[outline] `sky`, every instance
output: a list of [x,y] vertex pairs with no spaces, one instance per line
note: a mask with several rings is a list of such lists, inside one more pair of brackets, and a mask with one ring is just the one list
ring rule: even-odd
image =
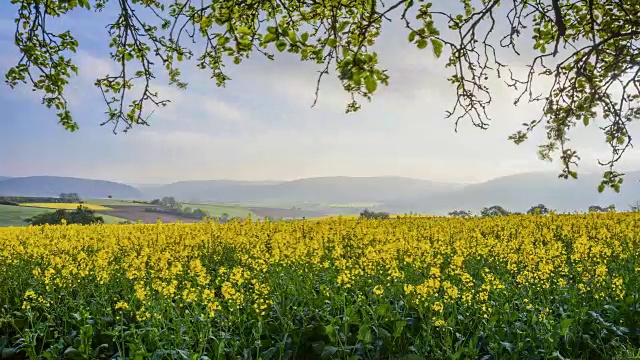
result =
[[[14,90],[0,84],[0,176],[52,175],[84,177],[138,184],[211,179],[285,180],[319,176],[404,176],[440,181],[469,183],[529,171],[560,171],[560,164],[543,162],[536,157],[536,146],[546,138],[541,127],[525,144],[515,145],[506,138],[539,114],[539,105],[512,105],[516,94],[497,80],[493,80],[492,93],[494,101],[488,112],[493,121],[489,130],[480,130],[464,122],[455,133],[452,120],[445,119],[445,112],[454,104],[455,90],[447,80],[450,70],[444,67],[445,59],[436,59],[430,49],[419,50],[407,42],[407,33],[398,20],[384,26],[380,40],[376,47],[381,63],[390,75],[390,86],[378,88],[371,103],[363,103],[359,113],[344,114],[349,99],[332,73],[323,80],[318,104],[312,109],[318,65],[300,62],[294,55],[277,53],[275,62],[256,56],[238,66],[229,63],[230,81],[225,88],[218,88],[206,72],[188,66],[181,68],[189,85],[186,90],[177,90],[161,80],[156,85],[161,97],[172,102],[152,115],[149,127],[137,127],[126,133],[113,134],[108,126],[100,127],[106,107],[97,88],[92,85],[95,79],[116,69],[108,56],[106,24],[110,19],[107,15],[83,11],[58,20],[54,26],[71,30],[81,44],[74,60],[81,71],[69,86],[67,96],[72,112],[80,127],[79,131],[70,133],[57,124],[55,113],[41,105],[41,99],[25,85]],[[579,126],[570,137],[581,158],[580,171],[600,171],[596,161],[609,155],[601,133],[594,125],[587,128]],[[4,74],[19,58],[13,40],[15,6],[4,1],[0,6],[0,71]],[[640,152],[632,148],[621,163],[623,169],[640,169]],[[524,70],[522,59],[513,59],[514,71]]]

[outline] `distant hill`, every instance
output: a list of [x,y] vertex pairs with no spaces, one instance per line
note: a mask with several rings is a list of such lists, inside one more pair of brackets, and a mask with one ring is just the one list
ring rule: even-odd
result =
[[434,182],[425,180],[397,177],[318,177],[291,181],[277,182],[260,182],[223,180],[201,181],[183,181],[159,187],[145,189],[145,196],[152,197],[173,196],[182,201],[278,203],[314,202],[328,204],[337,203],[380,202],[419,195],[431,194],[458,189],[461,185]]
[[602,193],[597,193],[597,187],[601,179],[601,174],[579,174],[578,180],[569,180],[559,179],[556,173],[526,173],[503,177],[481,183],[468,185],[462,188],[448,192],[436,194],[426,194],[412,198],[396,199],[385,204],[386,209],[396,212],[403,212],[412,211],[439,214],[443,214],[456,209],[478,212],[485,206],[500,205],[511,211],[526,211],[532,206],[542,202],[552,209],[565,212],[587,210],[590,205],[598,205],[605,206],[614,203],[619,211],[628,209],[629,205],[640,199],[640,171],[626,173],[621,192],[617,194],[611,190],[607,189]]
[[0,176],[0,181],[6,180],[11,178],[12,177]]
[[[500,205],[511,211],[524,211],[539,203],[543,203],[550,208],[565,212],[587,210],[590,205],[607,206],[614,203],[619,210],[625,210],[640,198],[640,171],[627,172],[621,193],[617,194],[607,189],[603,194],[597,193],[597,186],[601,178],[601,174],[580,173],[578,180],[559,180],[556,173],[525,173],[497,178],[481,183],[463,185],[400,177],[321,177],[287,181],[243,181],[225,180],[183,181],[165,185],[148,185],[138,188],[115,182],[64,177],[38,176],[0,179],[0,195],[11,196],[57,196],[63,192],[77,192],[82,198],[104,198],[110,195],[117,199],[148,199],[172,196],[181,202],[200,203],[241,203],[246,206],[261,207],[281,207],[288,208],[294,205],[303,209],[325,212],[356,213],[369,204],[375,203],[377,209],[397,213],[417,212],[421,213],[444,214],[457,209],[478,212],[485,206]],[[329,208],[333,204],[341,207]]]
[[5,196],[46,196],[57,197],[60,193],[67,192],[71,192],[78,193],[81,198],[105,198],[110,195],[118,199],[138,199],[143,197],[141,191],[131,186],[124,184],[101,180],[93,180],[69,177],[45,176],[32,176],[28,177],[19,177],[0,180],[0,195]]

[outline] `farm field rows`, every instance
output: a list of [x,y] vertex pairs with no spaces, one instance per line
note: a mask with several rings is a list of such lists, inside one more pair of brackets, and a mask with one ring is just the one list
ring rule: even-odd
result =
[[0,229],[0,334],[5,353],[31,358],[331,359],[551,359],[627,359],[640,357],[640,213],[536,216],[526,215],[479,219],[404,217],[392,221],[336,219],[313,221],[129,225],[57,226]]

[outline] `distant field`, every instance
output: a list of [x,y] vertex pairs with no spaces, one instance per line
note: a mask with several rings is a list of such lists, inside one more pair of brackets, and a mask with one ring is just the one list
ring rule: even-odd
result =
[[353,214],[355,215],[331,215],[316,217],[308,219],[311,220],[321,220],[336,219],[340,218],[345,219],[356,219],[360,216],[357,214]]
[[160,218],[163,223],[169,223],[179,221],[186,223],[191,223],[201,221],[195,219],[185,218],[181,216],[177,216],[172,214],[163,214],[152,212],[146,212],[144,207],[134,206],[126,206],[112,205],[111,209],[104,211],[96,211],[101,216],[111,216],[120,218],[135,222],[141,221],[144,223],[151,224],[156,223]]
[[38,208],[34,208],[18,206],[0,205],[0,227],[7,226],[23,226],[27,225],[23,220],[48,211],[46,209]]
[[[355,219],[359,218],[360,214],[355,214],[351,215],[331,215],[311,218],[310,220],[322,220],[342,218],[345,219]],[[422,214],[390,214],[390,218],[399,218],[407,216],[408,217],[439,217],[438,215]]]
[[123,218],[122,218],[104,214],[97,214],[97,215],[102,217],[104,221],[105,224],[117,224],[121,222],[128,220]]
[[375,207],[381,205],[381,203],[371,202],[373,203],[359,203],[339,204],[329,204],[328,207],[337,208],[360,208]]
[[245,207],[231,205],[209,204],[182,203],[183,208],[186,207],[191,207],[193,210],[198,208],[209,213],[212,217],[221,217],[225,213],[229,215],[229,217],[240,217],[245,218],[249,216],[255,217],[257,215]]
[[80,204],[92,210],[97,210],[101,211],[110,210],[109,208],[104,206],[86,203],[82,204],[76,203],[25,203],[19,205],[22,207],[40,208],[53,209],[61,209],[72,210],[76,209]]
[[106,199],[88,199],[84,201],[89,204],[99,205],[107,207],[112,206],[149,206],[146,204],[135,203],[132,201],[128,200]]

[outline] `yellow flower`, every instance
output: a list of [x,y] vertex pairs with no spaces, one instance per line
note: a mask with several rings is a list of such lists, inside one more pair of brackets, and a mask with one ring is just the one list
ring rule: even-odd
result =
[[436,302],[432,305],[432,309],[437,312],[441,311],[443,310],[443,306],[441,302]]
[[118,310],[128,310],[129,308],[128,302],[120,301],[115,305],[115,309]]
[[384,293],[384,289],[380,285],[376,285],[373,289],[373,293],[377,295],[382,295]]

